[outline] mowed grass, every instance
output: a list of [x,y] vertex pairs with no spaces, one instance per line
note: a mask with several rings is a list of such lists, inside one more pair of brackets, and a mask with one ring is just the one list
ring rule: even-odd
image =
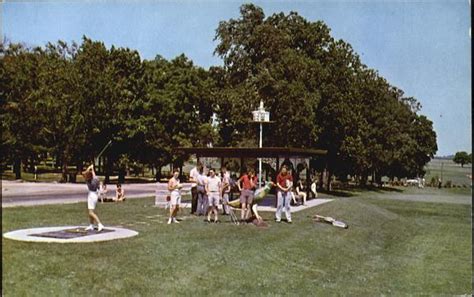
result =
[[[262,213],[270,226],[264,230],[251,225],[236,226],[229,223],[228,217],[223,217],[221,224],[204,224],[202,217],[190,217],[187,210],[180,214],[183,220],[180,224],[166,225],[166,211],[153,207],[153,198],[131,200],[121,204],[103,204],[98,206],[98,212],[106,226],[121,226],[138,231],[139,235],[132,238],[92,244],[55,244],[19,242],[3,239],[2,263],[3,267],[2,287],[4,296],[191,296],[236,296],[315,296],[352,295],[356,296],[471,294],[471,209],[469,205],[400,201],[372,198],[351,197],[339,199],[293,215],[294,224],[273,222],[273,213]],[[35,227],[87,224],[85,203],[67,205],[24,207],[3,209],[2,232]],[[312,223],[311,216],[315,213],[332,216],[348,223],[350,227],[346,230],[321,223]]]

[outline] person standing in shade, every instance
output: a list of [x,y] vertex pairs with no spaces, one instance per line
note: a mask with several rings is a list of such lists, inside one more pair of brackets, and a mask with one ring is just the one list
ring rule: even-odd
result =
[[170,214],[168,222],[168,224],[175,223],[179,223],[176,218],[176,215],[179,209],[179,207],[181,200],[181,196],[180,191],[182,187],[180,183],[179,176],[179,168],[178,170],[177,168],[173,170],[173,175],[171,179],[169,180],[168,185],[168,189],[170,192]]
[[218,222],[218,207],[220,198],[221,188],[221,179],[217,176],[215,174],[214,170],[210,168],[209,172],[209,176],[207,180],[206,186],[206,191],[208,198],[208,203],[209,207],[207,219],[208,222],[211,222],[212,213],[214,213],[214,222]]
[[221,169],[222,179],[222,197],[223,211],[223,215],[228,215],[230,211],[229,210],[229,206],[228,206],[230,190],[231,190],[230,183],[230,174],[227,170],[225,166],[224,165]]
[[202,165],[199,161],[196,166],[190,171],[191,192],[192,197],[191,206],[191,214],[195,214],[197,209],[198,199],[198,192],[197,188],[198,178],[199,175],[202,170]]
[[196,211],[198,216],[206,215],[207,214],[208,204],[208,199],[205,187],[207,181],[207,177],[204,173],[202,168],[201,171],[197,178],[197,192],[198,198],[197,205],[197,209]]
[[96,207],[98,200],[98,192],[100,184],[99,179],[96,175],[92,164],[82,174],[86,182],[88,190],[88,213],[90,225],[84,230],[89,231],[94,229],[94,224],[97,223],[99,232],[103,230],[104,227],[97,215],[94,211]]
[[290,204],[291,198],[290,192],[293,184],[293,180],[292,175],[288,173],[288,170],[286,166],[283,166],[280,172],[277,177],[277,183],[276,181],[277,189],[277,207],[275,215],[276,222],[281,222],[281,211],[284,210],[288,223],[292,223],[291,216]]
[[237,183],[240,192],[241,214],[241,221],[247,220],[250,214],[250,208],[252,204],[254,196],[254,192],[256,187],[257,181],[257,177],[256,177],[253,169],[249,169],[247,173],[240,177]]
[[313,193],[315,199],[316,198],[318,197],[317,188],[317,183],[318,181],[316,177],[315,177],[312,183],[310,188],[312,193]]

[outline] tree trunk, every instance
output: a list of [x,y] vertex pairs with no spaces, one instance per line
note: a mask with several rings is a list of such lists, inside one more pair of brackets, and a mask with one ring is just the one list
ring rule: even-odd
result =
[[360,181],[359,185],[361,186],[365,186],[367,185],[368,177],[368,173],[364,172],[365,173],[362,173],[360,177]]
[[75,171],[70,173],[69,174],[69,182],[72,183],[76,183],[77,179],[76,180],[77,174],[77,172]]
[[123,167],[119,169],[118,179],[118,183],[119,183],[123,184],[125,181],[126,172],[126,168],[123,168]]
[[105,166],[105,179],[104,183],[106,184],[109,184],[110,180],[110,170],[111,172],[110,168],[110,166],[111,168],[110,163],[108,156],[105,160],[104,164]]
[[82,173],[83,167],[82,161],[78,161],[76,164],[76,170],[75,170],[69,174],[69,182],[74,183],[78,182],[77,181],[77,175],[78,173]]
[[15,174],[15,179],[21,179],[21,160],[18,158],[16,158],[14,162],[13,170]]
[[160,181],[162,176],[161,173],[162,166],[157,166],[155,177],[157,182],[159,182]]
[[382,185],[382,178],[381,174],[378,174],[380,173],[375,172],[375,181],[378,185],[380,188]]
[[59,169],[61,166],[60,156],[56,155],[55,157],[54,164],[55,169]]
[[327,184],[326,187],[328,192],[332,191],[331,183],[332,179],[332,173],[330,169],[328,169],[327,172],[327,181],[326,179]]
[[77,171],[79,174],[82,173],[83,169],[84,169],[83,166],[83,162],[81,161],[82,162],[78,162],[77,167]]
[[68,161],[64,160],[62,162],[62,175],[61,182],[67,182],[68,180],[68,169],[67,162]]
[[100,172],[102,172],[102,157],[100,157],[98,161],[98,164],[97,173]]
[[323,187],[323,176],[325,171],[322,171],[319,175],[318,185],[317,185],[319,189],[322,189]]

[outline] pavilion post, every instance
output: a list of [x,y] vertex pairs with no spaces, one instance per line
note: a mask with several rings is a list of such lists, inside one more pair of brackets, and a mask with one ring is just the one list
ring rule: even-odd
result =
[[[260,131],[259,132],[259,147],[261,150],[262,146],[263,126],[263,123],[269,123],[270,121],[270,114],[269,112],[265,110],[264,106],[263,101],[260,101],[260,105],[259,105],[258,109],[252,112],[254,122],[259,124]],[[259,187],[262,187],[262,159],[260,155],[258,158],[259,167],[258,172],[258,181]]]
[[[278,176],[280,168],[280,161],[279,156],[277,156],[276,161],[276,173],[275,182],[277,182],[276,179],[277,175]],[[277,194],[278,190],[276,191],[275,200],[275,209],[277,206],[278,201]]]
[[[259,174],[258,178],[259,188],[262,187],[262,159],[263,158],[259,157]],[[263,129],[261,121],[260,124],[260,130],[259,145],[260,150],[262,147],[262,131]]]
[[308,167],[307,165],[306,170],[306,193],[308,198],[310,197],[310,193],[311,179],[311,167],[310,169],[311,162],[309,157],[307,160]]

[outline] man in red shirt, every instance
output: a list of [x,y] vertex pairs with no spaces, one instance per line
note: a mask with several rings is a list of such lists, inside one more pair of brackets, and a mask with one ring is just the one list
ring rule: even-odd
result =
[[277,177],[277,183],[276,181],[277,191],[277,207],[275,215],[276,219],[276,222],[281,222],[281,213],[282,209],[284,209],[287,220],[288,223],[292,223],[291,216],[290,208],[291,194],[290,192],[293,185],[293,180],[292,176],[288,171],[287,165],[283,165],[281,170]]
[[256,187],[257,181],[257,177],[256,177],[253,169],[249,169],[247,173],[240,177],[237,183],[240,192],[241,192],[240,196],[241,210],[241,221],[248,219],[250,212],[250,208],[253,201],[254,195],[254,191]]

